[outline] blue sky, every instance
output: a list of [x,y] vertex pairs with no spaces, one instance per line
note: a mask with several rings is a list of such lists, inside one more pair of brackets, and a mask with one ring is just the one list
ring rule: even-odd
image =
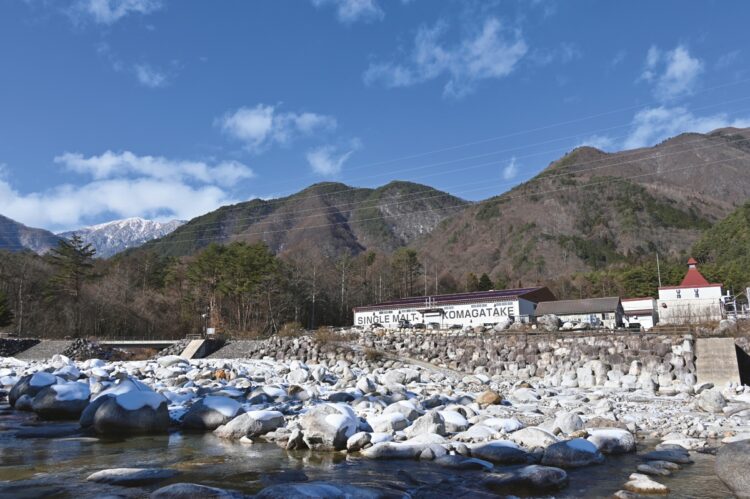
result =
[[128,216],[187,219],[232,202],[289,194],[317,181],[334,180],[357,186],[378,186],[395,179],[418,181],[474,201],[498,194],[538,173],[551,161],[579,144],[591,144],[610,151],[650,145],[683,131],[705,131],[724,126],[750,126],[750,60],[745,35],[750,6],[747,2],[674,2],[358,0],[4,0],[0,10],[0,213],[25,223],[57,231]]

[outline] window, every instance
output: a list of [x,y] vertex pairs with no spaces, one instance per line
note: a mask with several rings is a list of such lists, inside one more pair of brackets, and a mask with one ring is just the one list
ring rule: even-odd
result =
[[695,288],[697,289],[694,289],[694,292],[695,298],[699,298],[699,289]]
[[676,297],[677,299],[681,299],[681,290],[676,290]]

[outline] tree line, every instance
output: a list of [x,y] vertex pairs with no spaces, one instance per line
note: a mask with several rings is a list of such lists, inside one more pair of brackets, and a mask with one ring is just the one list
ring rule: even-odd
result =
[[161,256],[153,252],[138,250],[104,260],[96,259],[94,248],[74,236],[43,256],[27,252],[18,253],[0,252],[0,325],[20,335],[51,338],[74,337],[178,338],[210,328],[236,336],[271,335],[286,326],[314,329],[322,325],[346,325],[351,323],[353,307],[414,295],[486,290],[504,282],[494,282],[487,274],[469,273],[460,279],[428,269],[415,249],[401,248],[390,254],[371,251],[334,258],[312,258],[304,252],[276,256],[262,243],[251,244],[236,242],[227,245],[211,244],[196,255],[181,258]]
[[[312,258],[306,251],[275,256],[263,243],[251,244],[236,242],[227,245],[211,244],[199,253],[188,257],[167,257],[145,250],[130,252],[105,260],[96,259],[94,248],[73,236],[43,257],[32,253],[0,252],[0,328],[17,332],[21,336],[56,338],[68,337],[179,338],[211,328],[235,336],[256,336],[273,334],[287,327],[314,329],[322,325],[350,325],[352,320],[352,308],[402,297],[523,287],[523,283],[505,274],[493,275],[470,272],[457,278],[426,265],[415,249],[401,248],[389,254],[370,251],[333,258]],[[625,297],[656,296],[659,280],[655,262],[642,261],[558,279],[546,283],[559,299],[617,295]],[[684,275],[686,265],[679,259],[662,261],[661,278],[665,285],[678,283]],[[720,268],[710,264],[701,269],[709,279],[721,282]]]

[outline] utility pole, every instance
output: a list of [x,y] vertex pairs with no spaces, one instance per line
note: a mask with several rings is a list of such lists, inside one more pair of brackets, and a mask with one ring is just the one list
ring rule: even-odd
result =
[[657,271],[658,279],[658,283],[659,287],[662,287],[662,284],[660,272],[660,265],[658,251],[656,254]]
[[316,267],[314,264],[313,271],[312,294],[312,307],[311,320],[311,324],[310,328],[315,330],[315,312],[316,290]]
[[382,302],[382,274],[379,274],[379,282],[378,297],[378,301],[379,303]]
[[437,264],[435,264],[435,295],[437,295],[439,294],[438,289],[438,275]]
[[428,296],[428,288],[427,290],[428,284],[428,273],[427,269],[428,267],[426,262],[425,261],[424,270],[424,296]]

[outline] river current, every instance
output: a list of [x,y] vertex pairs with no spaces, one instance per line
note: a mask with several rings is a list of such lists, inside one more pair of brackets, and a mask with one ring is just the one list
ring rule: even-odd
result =
[[[123,497],[142,497],[161,486],[176,482],[188,482],[235,490],[248,494],[256,493],[268,485],[287,482],[324,481],[380,489],[386,496],[439,497],[459,497],[484,496],[491,492],[479,486],[480,472],[448,470],[424,461],[372,461],[336,453],[288,452],[269,442],[246,445],[217,438],[211,434],[174,432],[167,435],[130,437],[123,439],[102,439],[81,433],[77,423],[38,421],[32,413],[16,412],[3,403],[0,407],[0,497],[86,498],[113,494]],[[609,456],[605,464],[568,471],[570,482],[566,488],[555,493],[553,497],[608,497],[621,488],[638,464],[638,457],[633,454],[624,456]],[[714,456],[693,452],[694,463],[670,476],[656,479],[671,488],[670,497],[723,498],[732,496],[713,472]],[[99,470],[119,467],[153,467],[179,470],[179,476],[144,488],[126,488],[87,482],[85,477]],[[506,491],[523,497],[536,497],[528,491]],[[651,445],[641,444],[638,451],[650,450]]]

